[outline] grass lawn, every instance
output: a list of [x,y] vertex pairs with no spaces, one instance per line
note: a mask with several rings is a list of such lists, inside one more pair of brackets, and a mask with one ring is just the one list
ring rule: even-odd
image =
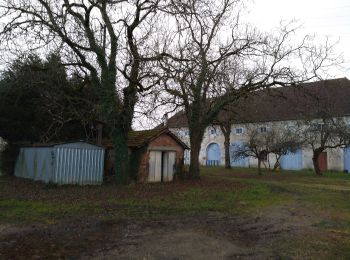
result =
[[[62,251],[63,246],[60,241],[69,233],[60,230],[74,223],[74,227],[79,227],[85,223],[110,223],[114,228],[116,224],[127,220],[129,225],[138,225],[139,229],[132,231],[138,234],[147,231],[153,234],[169,234],[169,227],[152,226],[152,223],[172,223],[171,236],[166,239],[174,239],[186,231],[190,234],[200,234],[202,239],[212,246],[216,240],[227,248],[232,247],[229,253],[225,251],[225,256],[247,258],[316,259],[350,259],[350,174],[329,172],[320,178],[310,171],[292,172],[285,171],[274,173],[267,172],[258,177],[255,169],[231,169],[215,168],[202,168],[202,178],[198,181],[177,181],[173,183],[158,184],[118,186],[111,184],[95,187],[83,187],[46,185],[9,177],[0,177],[0,244],[10,238],[19,243],[11,245],[6,244],[5,257],[12,257],[11,250],[21,242],[20,238],[24,232],[29,232],[33,235],[38,230],[49,230],[54,234],[51,243],[58,246],[37,252],[39,256],[53,257],[80,256],[79,247],[86,246],[83,242],[70,251]],[[82,236],[109,239],[99,226],[94,226],[93,234],[81,232]],[[192,256],[201,254],[192,248],[186,254]],[[218,244],[217,249],[207,253],[224,253]],[[142,257],[130,252],[125,255],[132,258]],[[121,224],[118,232],[126,232]],[[26,250],[34,247],[28,243]],[[25,230],[34,225],[35,229]],[[61,255],[55,255],[61,249]],[[169,255],[177,254],[169,251]],[[156,237],[152,236],[149,243]],[[154,241],[157,246],[160,242]],[[93,244],[98,247],[98,243]]]

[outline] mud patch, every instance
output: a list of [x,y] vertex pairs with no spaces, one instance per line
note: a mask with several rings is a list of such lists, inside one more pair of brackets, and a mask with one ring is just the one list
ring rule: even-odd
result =
[[278,253],[274,252],[269,246],[273,240],[287,234],[291,235],[303,231],[308,221],[300,222],[300,216],[293,216],[287,208],[269,209],[270,214],[263,212],[251,218],[234,217],[219,213],[215,213],[176,217],[151,221],[132,220],[110,221],[88,221],[81,219],[76,219],[57,225],[39,226],[26,230],[19,229],[15,232],[0,233],[1,250],[0,259],[49,258],[75,258],[114,259],[118,256],[118,259],[208,259],[261,258],[278,257]]

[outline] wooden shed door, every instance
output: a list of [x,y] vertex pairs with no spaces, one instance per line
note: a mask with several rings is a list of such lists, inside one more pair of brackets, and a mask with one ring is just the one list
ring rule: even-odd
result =
[[322,171],[327,171],[328,169],[327,156],[327,152],[322,152],[324,153],[321,153],[318,159],[321,172]]
[[169,182],[173,180],[174,173],[174,169],[176,157],[176,153],[174,152],[164,152],[163,155],[163,163],[162,161],[163,167],[163,176],[162,181],[167,182]]
[[162,172],[162,152],[158,151],[152,151],[150,152],[149,163],[149,172],[148,181],[151,182],[161,182]]

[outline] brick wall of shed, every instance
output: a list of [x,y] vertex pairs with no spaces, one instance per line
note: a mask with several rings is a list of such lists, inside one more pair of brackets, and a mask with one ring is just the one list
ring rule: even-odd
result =
[[[181,166],[183,161],[184,155],[184,148],[169,135],[167,134],[162,134],[151,142],[148,146],[140,161],[140,164],[138,174],[138,182],[148,182],[149,164],[150,151],[155,150],[160,150],[159,148],[163,147],[166,149],[170,148],[173,150],[171,151],[176,151],[176,164],[177,168]],[[163,150],[166,151],[168,150]]]

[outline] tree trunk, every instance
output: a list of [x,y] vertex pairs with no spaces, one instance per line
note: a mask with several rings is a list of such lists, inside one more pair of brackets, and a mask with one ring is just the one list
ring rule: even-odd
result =
[[276,155],[276,161],[272,170],[272,171],[276,171],[280,166],[280,160],[281,156],[280,155]]
[[313,153],[313,157],[312,159],[314,167],[315,173],[320,176],[322,175],[322,173],[320,169],[319,162],[319,157],[321,153],[322,152],[318,152],[314,151]]
[[[191,178],[195,179],[199,179],[200,177],[200,168],[199,157],[201,146],[202,141],[204,133],[202,131],[194,132],[190,130],[191,135],[190,142],[191,149],[190,158],[190,162],[189,173]],[[196,133],[194,134],[191,133]]]
[[261,168],[261,161],[262,161],[259,157],[258,160],[258,175],[262,175]]
[[230,169],[231,169],[230,154],[230,131],[226,131],[228,130],[227,128],[225,132],[224,133],[225,142],[224,140],[225,157],[225,168]]
[[98,89],[99,93],[100,103],[102,115],[106,119],[113,145],[114,153],[114,168],[117,183],[122,184],[127,184],[132,180],[130,171],[129,170],[128,133],[131,129],[131,124],[134,111],[134,107],[132,101],[136,98],[136,93],[127,89],[122,90],[124,99],[122,100],[118,97],[115,91],[115,71],[104,71],[102,74],[102,82]]
[[125,184],[130,183],[131,179],[129,175],[129,165],[128,142],[128,131],[125,131],[122,127],[118,126],[113,128],[112,131],[112,135],[111,133],[114,150],[114,168],[115,170],[117,183],[121,184]]

